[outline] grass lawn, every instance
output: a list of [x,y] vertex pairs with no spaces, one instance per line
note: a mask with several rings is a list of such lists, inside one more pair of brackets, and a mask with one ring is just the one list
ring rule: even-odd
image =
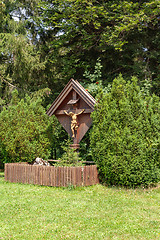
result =
[[88,187],[69,188],[59,188],[30,185],[26,185],[14,183],[9,183],[4,181],[2,172],[0,178],[0,239],[30,240],[69,239],[79,239],[84,240],[97,239],[137,239],[147,239],[149,240],[160,239],[160,187],[158,188],[143,190],[144,189],[129,190],[118,188],[110,188],[100,185]]

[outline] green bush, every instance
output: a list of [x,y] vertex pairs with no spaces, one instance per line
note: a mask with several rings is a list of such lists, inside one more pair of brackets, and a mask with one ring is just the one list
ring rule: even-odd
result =
[[150,96],[149,93],[145,94],[140,89],[135,78],[132,78],[131,82],[125,82],[121,75],[113,81],[112,87],[110,93],[104,93],[102,90],[97,97],[97,103],[95,107],[95,111],[92,113],[93,127],[91,134],[91,145],[93,160],[97,163],[101,179],[105,183],[113,185],[134,186],[142,185],[146,186],[152,183],[157,183],[160,179],[160,105],[159,98],[154,95]]
[[63,155],[57,160],[61,161],[57,163],[56,166],[82,166],[81,160],[83,160],[79,157],[79,153],[74,149],[70,148],[71,141],[69,139],[62,147],[62,148],[64,151]]
[[53,118],[48,117],[44,108],[41,104],[41,100],[39,99],[33,101],[30,97],[26,96],[25,99],[19,100],[18,97],[18,92],[14,90],[13,94],[11,104],[6,108],[4,108],[0,114],[0,148],[2,159],[3,157],[3,162],[25,162],[23,161],[32,162],[36,157],[47,158],[50,154],[50,145],[51,147],[50,134],[51,136],[50,130],[54,131],[53,122]]

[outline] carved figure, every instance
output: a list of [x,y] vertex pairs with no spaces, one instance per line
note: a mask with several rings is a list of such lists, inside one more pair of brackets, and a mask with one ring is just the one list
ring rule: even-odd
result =
[[79,129],[78,128],[77,116],[83,113],[85,109],[82,110],[82,111],[76,114],[76,113],[71,112],[67,113],[68,112],[64,110],[64,113],[72,118],[71,123],[71,130],[73,135],[72,136],[74,139],[75,135],[75,130]]

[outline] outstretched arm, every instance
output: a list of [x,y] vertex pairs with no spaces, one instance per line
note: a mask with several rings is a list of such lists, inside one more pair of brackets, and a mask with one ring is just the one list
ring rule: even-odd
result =
[[69,116],[69,115],[65,109],[64,112],[64,113]]
[[85,110],[84,108],[82,111],[75,115],[79,115],[82,114]]

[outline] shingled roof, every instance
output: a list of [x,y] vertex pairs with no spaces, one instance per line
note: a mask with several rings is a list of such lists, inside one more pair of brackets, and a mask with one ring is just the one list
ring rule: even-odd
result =
[[70,91],[74,90],[87,104],[92,108],[90,109],[94,109],[95,101],[95,100],[82,86],[77,80],[71,79],[59,95],[52,104],[50,108],[48,109],[46,113],[50,116],[52,116],[55,112],[66,97],[70,92]]

